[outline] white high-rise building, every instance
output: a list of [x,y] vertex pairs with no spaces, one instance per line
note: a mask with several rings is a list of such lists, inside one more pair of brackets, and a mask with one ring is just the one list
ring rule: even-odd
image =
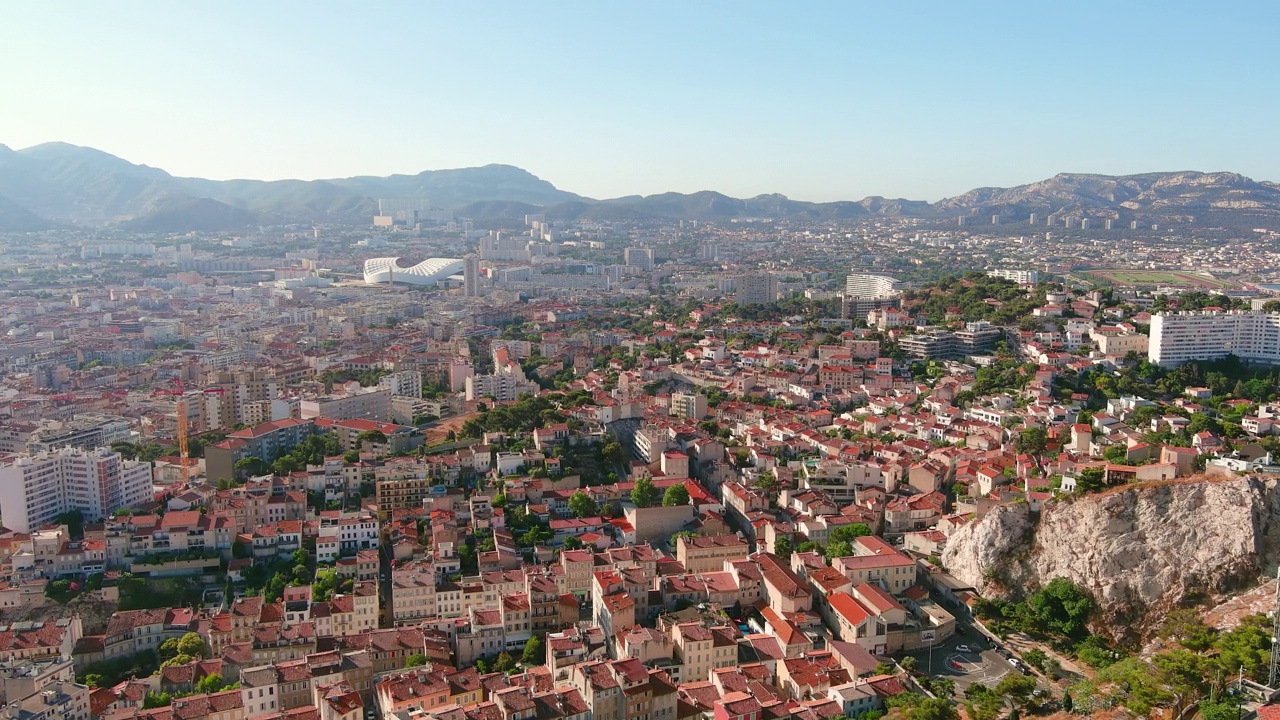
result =
[[1234,311],[1197,311],[1193,312],[1161,313],[1152,316],[1148,354],[1149,361],[1166,367],[1177,366],[1192,360],[1212,360],[1234,355],[1248,362],[1267,364],[1280,364],[1280,314]]
[[636,247],[629,247],[624,250],[624,264],[637,267],[645,271],[649,271],[653,269],[655,264],[654,252],[652,248]]
[[777,301],[779,289],[777,278],[767,273],[744,274],[737,278],[735,300],[738,305],[771,304]]
[[0,514],[4,525],[12,530],[25,533],[51,523],[63,512],[80,511],[87,522],[100,520],[116,510],[140,505],[151,499],[152,477],[150,464],[122,459],[121,455],[106,448],[87,450],[62,448],[32,455],[24,454],[0,467]]

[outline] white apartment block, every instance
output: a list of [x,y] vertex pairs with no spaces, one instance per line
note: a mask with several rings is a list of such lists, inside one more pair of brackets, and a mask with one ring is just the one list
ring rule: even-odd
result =
[[390,390],[392,396],[403,396],[415,398],[422,398],[422,374],[417,371],[403,371],[384,376],[378,382],[378,388]]
[[302,419],[322,417],[338,420],[363,419],[385,422],[390,419],[390,398],[392,393],[383,387],[350,394],[326,396],[302,400],[300,404],[300,415]]
[[150,464],[124,460],[121,455],[104,448],[89,450],[64,448],[32,455],[24,455],[0,467],[0,516],[5,526],[15,531],[26,533],[52,522],[60,513],[79,510],[87,521],[97,521],[118,509],[136,506],[146,502],[151,496],[152,479]]
[[1039,282],[1039,272],[1034,270],[1028,270],[995,269],[987,271],[987,276],[997,278],[1005,279],[1020,284],[1035,284]]
[[901,282],[891,276],[869,273],[853,273],[846,276],[845,297],[872,298],[880,298],[895,295],[901,288]]
[[491,395],[498,402],[516,401],[522,393],[537,394],[541,388],[535,383],[527,380],[519,365],[513,362],[501,367],[492,375],[478,375],[465,378],[465,399],[471,401]]
[[1280,364],[1280,314],[1234,311],[1201,311],[1195,312],[1161,313],[1154,315],[1151,322],[1148,357],[1151,362],[1167,367],[1177,366],[1189,361],[1219,359],[1233,354],[1248,362],[1268,364]]

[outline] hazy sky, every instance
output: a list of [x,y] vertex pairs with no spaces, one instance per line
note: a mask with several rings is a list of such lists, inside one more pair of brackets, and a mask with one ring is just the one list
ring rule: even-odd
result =
[[777,191],[802,200],[857,199],[870,194],[933,200],[978,186],[1027,183],[1062,171],[1120,173],[1183,169],[1228,170],[1280,182],[1280,73],[1276,57],[1280,3],[1162,2],[712,2],[366,2],[58,2],[6,2],[0,25],[0,142],[18,149],[54,139],[94,147],[180,175],[274,179],[377,175],[493,163],[516,164],[565,189],[596,197],[714,189],[739,197]]

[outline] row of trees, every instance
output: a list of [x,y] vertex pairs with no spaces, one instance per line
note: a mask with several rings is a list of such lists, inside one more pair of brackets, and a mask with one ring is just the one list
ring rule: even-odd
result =
[[537,428],[566,421],[565,417],[547,395],[522,395],[515,404],[481,411],[479,416],[466,421],[461,428],[461,436],[474,438],[482,437],[485,432],[528,433]]
[[[235,470],[243,475],[255,476],[273,473],[283,476],[295,471],[304,470],[307,465],[318,465],[323,463],[325,457],[342,455],[344,451],[341,442],[335,433],[318,433],[310,435],[289,452],[280,456],[271,463],[253,455],[242,459],[235,464]],[[386,442],[386,435],[376,431],[370,431],[378,434],[365,437],[376,441]]]

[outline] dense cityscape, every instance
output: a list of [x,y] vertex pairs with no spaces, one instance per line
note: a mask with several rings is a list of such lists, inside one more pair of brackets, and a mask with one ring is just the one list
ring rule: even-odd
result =
[[1280,5],[1177,3],[518,2],[202,3],[8,3],[0,27],[0,614],[1,720],[1280,720],[1280,153],[1274,50]]
[[[1217,628],[1190,611],[1144,614],[1198,582],[1190,566],[1183,589],[1110,573],[1063,573],[1010,594],[1020,577],[989,562],[1008,550],[990,528],[1045,524],[1098,496],[1171,482],[1214,483],[1274,471],[1280,378],[1280,321],[1268,282],[1280,270],[1269,231],[1235,237],[1229,254],[1204,231],[965,225],[902,219],[851,223],[565,222],[534,214],[485,227],[419,200],[390,199],[366,227],[264,226],[252,232],[140,235],[69,229],[8,236],[3,255],[5,327],[0,479],[4,558],[0,605],[15,619],[0,636],[9,702],[33,719],[51,704],[66,718],[486,719],[872,718],[889,711],[931,717],[1178,708],[1194,693],[1203,708],[1236,708],[1218,695],[1268,683],[1269,620],[1245,614]],[[1088,624],[1115,612],[1136,618],[1126,630]]]

